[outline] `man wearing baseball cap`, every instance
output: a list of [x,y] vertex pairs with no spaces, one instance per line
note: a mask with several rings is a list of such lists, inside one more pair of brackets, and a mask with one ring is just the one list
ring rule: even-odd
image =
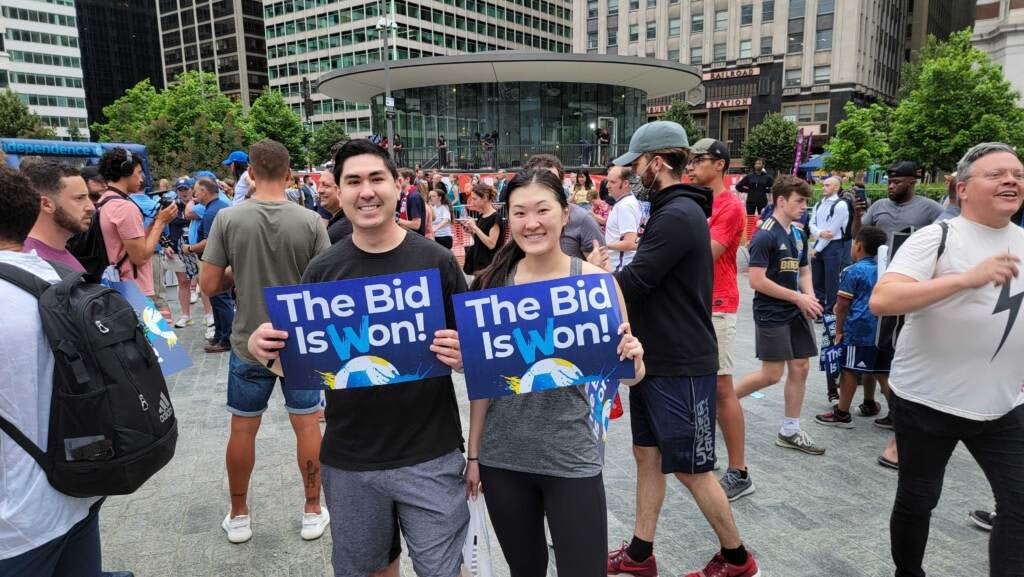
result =
[[249,158],[247,153],[241,150],[235,150],[229,154],[228,158],[222,162],[223,166],[232,166],[232,176],[235,182],[233,193],[232,205],[236,205],[246,200],[249,194],[250,184],[248,176],[248,170]]
[[[633,331],[644,343],[649,342],[646,378],[629,389],[634,456],[637,462],[637,512],[633,540],[609,555],[608,574],[628,573],[641,577],[654,577],[659,573],[653,551],[654,535],[666,489],[664,474],[673,474],[689,490],[718,537],[721,547],[705,568],[686,577],[753,577],[759,574],[756,562],[743,546],[726,495],[713,473],[715,456],[716,384],[718,353],[712,314],[714,268],[708,222],[712,206],[712,193],[709,189],[680,183],[690,157],[686,132],[678,123],[659,121],[642,125],[632,136],[628,152],[613,161],[616,166],[630,166],[641,182],[640,201],[650,201],[650,215],[632,262],[615,273],[628,309]],[[592,262],[601,260],[597,250],[588,257]]]

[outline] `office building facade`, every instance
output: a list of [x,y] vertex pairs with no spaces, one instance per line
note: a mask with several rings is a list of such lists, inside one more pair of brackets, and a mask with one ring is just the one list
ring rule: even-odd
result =
[[[571,0],[528,0],[517,2],[501,0],[404,0],[353,2],[349,0],[264,0],[263,16],[266,26],[268,72],[270,87],[283,93],[288,101],[312,128],[329,121],[341,121],[350,135],[365,136],[372,131],[369,102],[340,101],[315,92],[316,79],[331,71],[382,61],[385,39],[377,26],[382,17],[398,25],[390,39],[390,59],[394,60],[506,50],[566,53],[571,51]],[[303,106],[305,90],[312,93],[308,112]]]
[[263,5],[257,0],[148,0],[156,3],[159,18],[158,22],[164,84],[172,84],[177,75],[187,70],[200,70],[216,74],[221,92],[240,101],[246,109],[268,87],[265,32],[263,20]]
[[45,2],[26,0],[0,0],[0,89],[11,90],[61,138],[66,139],[76,128],[82,138],[88,138],[86,98],[74,0],[49,0]]
[[814,149],[820,151],[847,102],[892,101],[896,94],[905,50],[909,0],[897,2],[864,2],[853,0],[576,0],[574,50],[595,53],[622,54],[678,61],[702,68],[704,84],[702,100],[679,95],[648,101],[648,114],[653,118],[663,113],[675,97],[697,103],[690,110],[707,135],[725,142],[736,158],[751,129],[770,112],[779,112],[795,121],[812,139]]
[[[993,61],[1001,66],[1005,75],[1015,89],[1024,94],[1024,0],[979,0],[976,7],[976,23],[972,40],[974,45],[989,54]],[[1024,95],[1018,101],[1024,106]]]
[[[154,2],[131,0],[75,0],[87,110],[90,123],[107,121],[102,111],[140,81],[147,79],[159,90],[164,84],[158,25],[157,7]],[[131,53],[131,58],[124,57]]]

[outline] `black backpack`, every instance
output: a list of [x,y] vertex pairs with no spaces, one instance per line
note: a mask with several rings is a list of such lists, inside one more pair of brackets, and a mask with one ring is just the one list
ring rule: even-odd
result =
[[[118,269],[128,258],[128,252],[116,263],[109,263],[100,222],[100,208],[112,201],[127,201],[138,207],[136,203],[128,198],[119,195],[106,198],[96,204],[96,211],[87,230],[74,236],[68,241],[66,248],[82,265],[87,273],[98,279],[102,277],[104,271],[109,265],[114,264]],[[133,263],[133,278],[137,276],[137,269]],[[143,209],[139,208],[140,214]]]
[[[898,337],[905,323],[905,315],[900,315],[896,316],[879,316],[877,326],[876,345],[878,350],[887,352],[894,353]],[[938,259],[943,255],[946,247],[948,232],[948,222],[941,220],[938,224],[941,229],[940,243],[938,247],[935,260],[937,264]],[[895,255],[896,250],[893,250],[889,257],[890,263]]]
[[36,460],[55,489],[70,496],[83,497],[131,494],[172,459],[177,441],[176,420],[159,362],[130,303],[116,291],[94,282],[93,277],[54,264],[63,279],[54,285],[16,266],[0,263],[0,277],[38,298],[42,326],[55,358],[47,447],[39,448],[10,422],[0,416],[0,428]]
[[[837,193],[839,198],[842,202],[846,203],[848,212],[848,219],[843,231],[843,240],[852,240],[851,236],[852,232],[852,226],[855,216],[853,199],[849,192],[845,190],[841,190]],[[830,220],[834,215],[835,209],[838,203],[834,203],[831,207],[829,216]]]

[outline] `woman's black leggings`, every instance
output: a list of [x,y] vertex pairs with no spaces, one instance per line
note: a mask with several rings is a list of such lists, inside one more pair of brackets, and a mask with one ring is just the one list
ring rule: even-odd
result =
[[605,577],[607,573],[607,519],[605,494],[602,475],[586,478],[567,478],[520,472],[480,465],[480,475],[490,519],[510,570],[511,577],[543,577],[547,574],[548,552],[543,522],[546,515],[553,543],[557,572],[560,577]]
[[435,241],[446,248],[451,249],[453,245],[453,237],[449,236],[439,237],[435,235]]

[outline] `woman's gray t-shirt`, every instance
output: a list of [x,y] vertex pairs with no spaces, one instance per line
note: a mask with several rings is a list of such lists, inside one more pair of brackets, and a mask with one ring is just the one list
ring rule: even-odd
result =
[[[558,388],[542,392],[502,397],[491,400],[487,411],[479,459],[480,465],[522,472],[569,478],[583,478],[596,476],[602,472],[604,444],[594,433],[591,423],[591,401],[584,385]],[[573,257],[569,276],[581,275],[582,261]],[[508,277],[507,286],[514,285],[515,270]]]

